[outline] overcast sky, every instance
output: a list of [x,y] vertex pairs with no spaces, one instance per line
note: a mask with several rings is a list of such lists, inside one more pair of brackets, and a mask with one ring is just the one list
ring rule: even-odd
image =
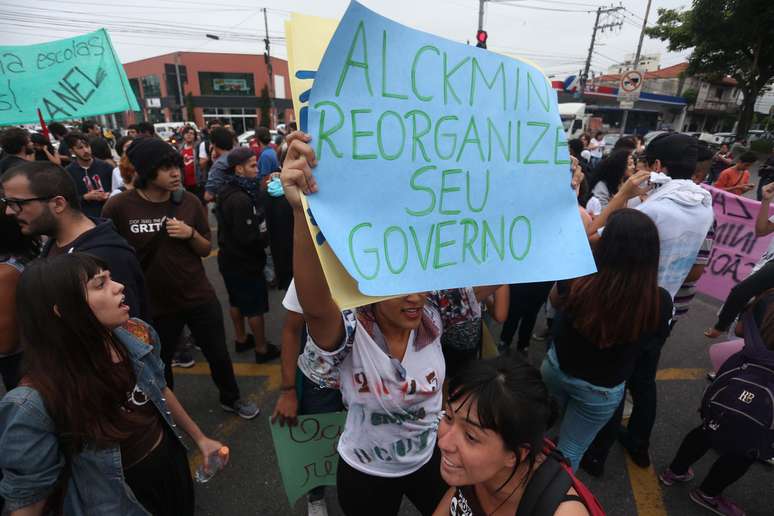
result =
[[[0,17],[3,27],[0,33],[0,45],[22,45],[69,37],[101,27],[107,27],[122,63],[179,50],[263,54],[264,21],[261,7],[268,7],[268,23],[273,55],[285,58],[284,23],[291,11],[331,18],[341,18],[349,0],[128,0],[119,5],[101,0],[0,0]],[[538,64],[550,76],[563,77],[581,69],[585,60],[593,27],[596,7],[612,5],[598,0],[513,0],[508,2],[487,1],[484,28],[489,32],[489,48],[498,52],[527,57]],[[478,0],[363,0],[363,4],[383,15],[406,25],[457,41],[474,41],[478,15]],[[616,18],[606,18],[610,22],[623,21],[622,28],[598,33],[591,69],[598,73],[635,51],[647,0],[623,0],[621,5],[627,9]],[[685,61],[686,54],[667,53],[665,42],[645,38],[642,53],[662,53],[662,67]],[[679,8],[688,4],[690,0],[653,0],[649,22],[655,22],[658,8]],[[220,41],[205,38],[207,33],[222,36]]]

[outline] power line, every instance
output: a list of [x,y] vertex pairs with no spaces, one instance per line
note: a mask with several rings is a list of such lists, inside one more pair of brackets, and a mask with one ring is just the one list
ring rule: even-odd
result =
[[520,2],[514,3],[513,2],[518,0],[502,0],[504,1],[492,2],[494,5],[498,5],[535,10],[544,11],[556,12],[579,13],[590,13],[595,12],[592,10],[572,9],[554,8],[542,7],[538,6],[522,5]]

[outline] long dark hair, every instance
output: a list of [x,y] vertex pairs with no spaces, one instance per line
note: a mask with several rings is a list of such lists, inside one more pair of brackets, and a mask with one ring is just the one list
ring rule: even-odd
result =
[[114,424],[121,419],[120,409],[130,388],[126,376],[114,373],[116,368],[111,356],[111,347],[126,364],[127,354],[122,345],[111,346],[111,331],[100,323],[87,303],[86,282],[102,270],[108,270],[105,262],[85,254],[74,253],[35,261],[22,274],[17,291],[18,318],[22,343],[25,349],[23,382],[39,392],[54,423],[65,453],[71,456],[80,451],[85,443],[92,443],[99,447],[105,447],[127,437]]
[[23,235],[19,226],[13,217],[7,216],[4,212],[0,212],[0,261],[4,261],[10,258],[14,258],[19,260],[23,263],[27,263],[33,259],[39,254],[40,246],[40,240],[36,237]]
[[[460,401],[463,406],[469,402],[475,402],[478,420],[482,428],[493,430],[501,436],[505,448],[517,454],[517,461],[510,476],[500,488],[504,487],[511,479],[524,460],[528,463],[528,472],[534,469],[536,460],[543,448],[543,440],[545,433],[555,422],[558,412],[557,407],[544,384],[540,372],[520,357],[502,357],[472,361],[458,374],[450,379],[448,392],[450,403]],[[519,453],[527,449],[527,456],[522,460]],[[530,475],[524,475],[523,484],[528,481]]]
[[[574,281],[564,308],[573,317],[575,329],[602,349],[613,345],[635,342],[645,333],[656,330],[659,322],[660,298],[657,276],[660,252],[659,236],[656,226],[647,215],[632,209],[620,209],[610,216],[595,252],[598,273]],[[622,315],[624,308],[628,312]]]
[[622,149],[611,152],[612,153],[599,162],[594,172],[594,177],[591,186],[592,191],[598,182],[602,182],[606,185],[611,197],[617,193],[628,166],[628,158],[632,151],[628,149]]

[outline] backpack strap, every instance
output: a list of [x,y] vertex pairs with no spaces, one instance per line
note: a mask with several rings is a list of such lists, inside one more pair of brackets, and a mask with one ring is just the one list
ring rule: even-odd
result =
[[532,476],[528,483],[519,505],[516,516],[552,516],[558,507],[564,500],[566,494],[572,485],[572,479],[566,472],[561,463],[562,459],[554,450],[554,444],[546,440],[546,459],[538,468]]

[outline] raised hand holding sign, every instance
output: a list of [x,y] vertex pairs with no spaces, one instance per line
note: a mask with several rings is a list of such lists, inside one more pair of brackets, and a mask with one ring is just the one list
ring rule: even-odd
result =
[[334,35],[318,69],[309,102],[309,132],[319,165],[313,170],[320,192],[309,197],[312,213],[333,250],[362,293],[375,296],[475,285],[541,281],[579,276],[595,270],[570,183],[570,162],[554,94],[542,73],[529,64],[418,32],[381,17],[356,3],[351,4]]

